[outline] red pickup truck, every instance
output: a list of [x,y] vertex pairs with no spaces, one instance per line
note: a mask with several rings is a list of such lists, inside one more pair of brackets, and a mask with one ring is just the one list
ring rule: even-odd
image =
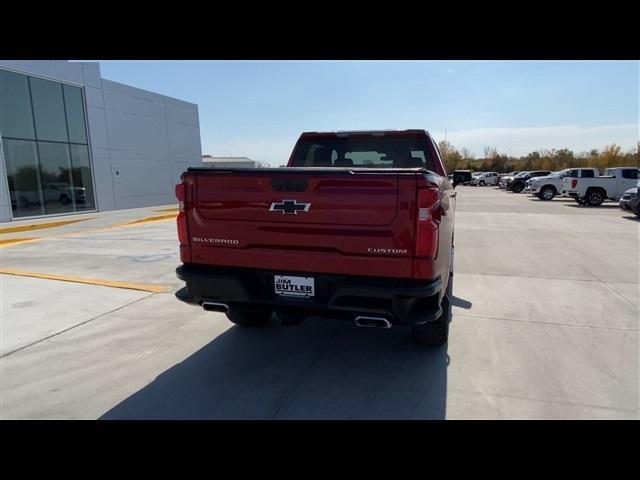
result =
[[286,168],[188,168],[175,188],[180,207],[177,223],[182,265],[175,272],[187,285],[175,295],[181,300],[208,310],[224,312],[237,325],[266,324],[274,314],[285,324],[298,324],[307,316],[346,317],[358,326],[389,328],[393,325],[411,326],[414,337],[425,345],[438,346],[448,341],[453,253],[455,194],[435,142],[425,130],[303,133],[295,146]]

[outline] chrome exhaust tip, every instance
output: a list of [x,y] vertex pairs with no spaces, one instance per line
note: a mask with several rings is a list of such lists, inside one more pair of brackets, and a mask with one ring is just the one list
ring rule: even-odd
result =
[[217,312],[228,313],[229,311],[229,307],[227,304],[221,303],[211,302],[207,301],[203,301],[202,304],[203,309],[207,311],[213,311]]
[[388,329],[392,326],[390,321],[385,318],[381,317],[359,316],[355,318],[355,325],[359,327],[380,328],[384,328]]

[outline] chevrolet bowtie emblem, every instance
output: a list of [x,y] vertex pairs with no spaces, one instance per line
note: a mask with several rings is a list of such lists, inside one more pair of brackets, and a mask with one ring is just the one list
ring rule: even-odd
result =
[[311,205],[310,203],[298,203],[297,200],[284,200],[281,202],[273,202],[270,207],[269,211],[280,211],[284,214],[296,214],[300,211],[301,212],[308,212]]

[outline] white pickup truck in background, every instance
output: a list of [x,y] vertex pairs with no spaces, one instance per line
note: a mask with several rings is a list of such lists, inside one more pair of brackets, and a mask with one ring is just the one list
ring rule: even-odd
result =
[[474,176],[469,184],[474,186],[477,185],[481,186],[490,185],[497,185],[498,181],[498,172],[483,172],[478,175]]
[[638,181],[638,173],[639,169],[636,167],[618,167],[606,169],[603,176],[591,178],[575,178],[565,177],[563,180],[563,191],[569,196],[575,199],[580,204],[591,206],[598,206],[602,204],[605,199],[617,201],[621,198],[625,191],[636,186]]
[[536,196],[540,199],[546,201],[551,200],[562,192],[563,188],[563,179],[568,177],[575,178],[593,178],[599,176],[599,170],[595,168],[568,168],[563,170],[555,172],[547,176],[533,178],[529,180],[530,184],[529,191],[530,194]]

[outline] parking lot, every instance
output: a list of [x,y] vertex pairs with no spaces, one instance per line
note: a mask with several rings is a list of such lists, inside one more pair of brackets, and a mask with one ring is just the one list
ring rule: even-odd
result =
[[[448,347],[430,350],[415,344],[405,329],[362,329],[338,320],[311,319],[297,327],[270,326],[256,329],[233,326],[225,316],[182,304],[173,293],[184,285],[173,274],[179,262],[175,229],[175,205],[56,218],[37,223],[82,220],[46,228],[4,233],[0,244],[2,305],[1,344],[1,419],[138,419],[142,418],[237,419],[621,419],[639,418],[639,222],[609,201],[598,208],[583,207],[568,199],[557,198],[549,202],[488,187],[459,187],[456,214],[453,319]],[[2,225],[3,229],[36,223],[25,221]]]

